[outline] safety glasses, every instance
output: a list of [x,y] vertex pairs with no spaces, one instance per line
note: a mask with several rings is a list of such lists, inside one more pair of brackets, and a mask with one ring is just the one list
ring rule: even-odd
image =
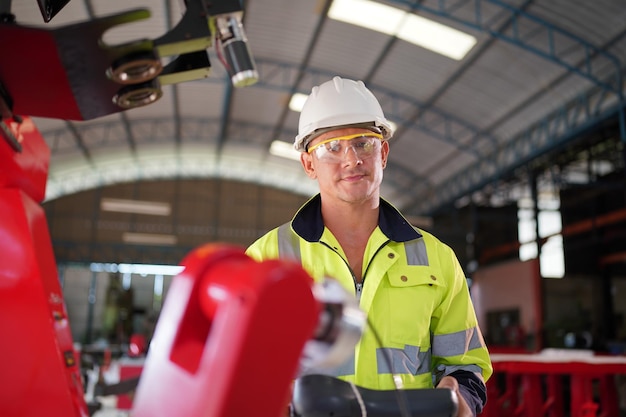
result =
[[353,149],[358,159],[365,159],[371,157],[380,148],[380,144],[383,137],[381,134],[373,133],[361,133],[331,138],[323,141],[313,146],[306,151],[310,154],[315,153],[318,159],[325,162],[338,162],[342,161],[349,149]]

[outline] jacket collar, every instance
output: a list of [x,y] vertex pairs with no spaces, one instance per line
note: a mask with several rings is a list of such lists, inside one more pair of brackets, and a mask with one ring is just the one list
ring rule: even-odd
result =
[[[324,226],[321,211],[321,195],[317,194],[306,202],[297,212],[292,220],[292,228],[302,238],[310,242],[315,242],[319,241],[324,230]],[[412,226],[393,205],[381,198],[379,208],[379,227],[386,236],[393,241],[398,242],[404,242],[420,238],[422,236],[417,229]]]

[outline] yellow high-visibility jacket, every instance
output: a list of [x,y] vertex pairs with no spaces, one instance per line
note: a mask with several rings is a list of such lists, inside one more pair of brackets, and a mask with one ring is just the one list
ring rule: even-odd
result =
[[380,204],[379,225],[370,237],[364,254],[361,284],[357,284],[342,248],[329,230],[324,227],[321,215],[321,198],[318,194],[300,208],[291,221],[265,234],[248,248],[247,254],[257,260],[280,258],[297,259],[316,281],[329,277],[336,279],[349,291],[358,297],[360,306],[368,315],[368,325],[374,329],[380,339],[368,328],[356,347],[353,358],[334,372],[335,376],[369,389],[395,389],[393,375],[400,376],[405,388],[432,388],[442,376],[464,371],[475,382],[484,383],[492,373],[492,365],[480,331],[464,274],[452,249],[428,233],[414,227],[390,204],[382,198]]

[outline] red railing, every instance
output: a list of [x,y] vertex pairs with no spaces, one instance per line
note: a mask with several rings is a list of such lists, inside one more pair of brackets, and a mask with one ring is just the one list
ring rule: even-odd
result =
[[618,374],[626,374],[626,356],[598,356],[591,353],[575,353],[559,350],[533,354],[492,354],[494,374],[487,384],[488,392],[488,402],[481,417],[620,417],[616,380]]

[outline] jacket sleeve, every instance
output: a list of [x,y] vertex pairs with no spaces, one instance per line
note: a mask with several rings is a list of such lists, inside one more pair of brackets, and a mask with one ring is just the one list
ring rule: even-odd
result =
[[278,249],[277,234],[277,230],[272,230],[261,237],[251,244],[246,250],[246,254],[257,261],[261,261],[269,259],[275,259],[279,257]]
[[469,407],[473,412],[475,416],[481,412],[487,400],[487,396],[486,387],[482,380],[472,373],[465,371],[457,371],[450,374],[459,382],[459,390]]
[[485,383],[491,375],[493,370],[489,354],[481,333],[465,276],[454,252],[446,245],[437,241],[439,245],[436,251],[437,261],[446,280],[446,292],[440,304],[434,312],[431,322],[433,365],[437,380],[447,375],[452,375],[458,380],[461,391],[468,404],[477,414],[481,411],[486,400],[486,390]]

